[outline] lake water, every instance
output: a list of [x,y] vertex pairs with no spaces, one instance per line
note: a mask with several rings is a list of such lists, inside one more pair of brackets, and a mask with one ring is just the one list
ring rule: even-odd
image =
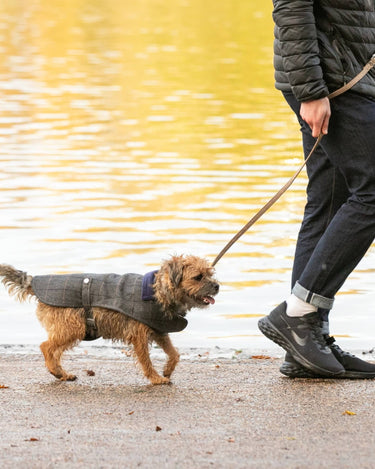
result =
[[[295,171],[301,162],[300,135],[295,120],[273,84],[271,2],[236,0],[229,2],[189,0],[138,0],[134,2],[111,0],[74,0],[18,2],[3,0],[0,5],[0,224],[1,234],[0,261],[34,274],[77,272],[148,272],[172,253],[191,253],[213,259],[238,230],[255,214]],[[278,353],[280,349],[261,336],[256,321],[288,295],[294,246],[303,209],[306,179],[303,173],[284,197],[238,241],[216,267],[222,286],[215,305],[204,311],[191,311],[188,329],[172,337],[175,343],[183,347],[227,348]],[[339,294],[331,318],[332,330],[347,349],[367,350],[375,345],[374,281],[375,252],[372,248]],[[33,314],[33,304],[18,304],[0,289],[0,344],[37,344],[46,336]]]

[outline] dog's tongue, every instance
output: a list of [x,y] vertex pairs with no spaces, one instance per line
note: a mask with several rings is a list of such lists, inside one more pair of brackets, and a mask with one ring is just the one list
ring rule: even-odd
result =
[[214,304],[215,302],[214,298],[213,298],[209,296],[205,296],[207,297],[203,297],[203,301],[208,304]]

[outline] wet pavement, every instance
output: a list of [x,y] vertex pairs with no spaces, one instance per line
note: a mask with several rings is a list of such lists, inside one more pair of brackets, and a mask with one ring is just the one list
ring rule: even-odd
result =
[[[119,357],[95,356],[90,352],[85,355],[69,355],[64,362],[66,369],[78,375],[78,380],[70,383],[56,381],[46,370],[41,356],[37,352],[28,354],[0,353],[0,412],[1,416],[0,463],[1,468],[116,468],[120,467],[207,468],[320,468],[324,467],[357,468],[374,468],[373,453],[375,441],[374,412],[374,380],[293,380],[283,377],[278,371],[281,358],[252,358],[234,354],[231,358],[212,357],[208,354],[192,353],[178,365],[171,385],[150,386],[135,365],[133,359],[124,353]],[[156,367],[161,370],[162,361],[156,357]]]

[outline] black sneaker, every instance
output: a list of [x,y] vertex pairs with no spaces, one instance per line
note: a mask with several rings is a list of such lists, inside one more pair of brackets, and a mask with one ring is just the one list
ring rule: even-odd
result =
[[[338,378],[353,379],[371,379],[375,378],[375,364],[369,363],[349,353],[344,351],[335,343],[335,338],[328,336],[324,336],[327,344],[338,361],[342,364],[345,369],[345,373],[336,377]],[[280,372],[285,375],[292,378],[328,378],[325,376],[316,374],[301,365],[293,358],[291,354],[287,352],[283,363],[280,368]]]
[[336,358],[324,339],[321,330],[321,320],[320,315],[316,312],[310,313],[300,317],[290,317],[286,315],[286,302],[283,302],[277,307],[267,316],[259,320],[258,327],[264,335],[275,342],[292,355],[294,359],[306,368],[317,374],[328,376],[333,376],[343,374],[346,370]]
[[290,378],[309,378],[313,379],[322,378],[332,378],[332,376],[325,376],[317,374],[311,371],[298,363],[289,352],[287,352],[284,361],[279,369],[282,374]]

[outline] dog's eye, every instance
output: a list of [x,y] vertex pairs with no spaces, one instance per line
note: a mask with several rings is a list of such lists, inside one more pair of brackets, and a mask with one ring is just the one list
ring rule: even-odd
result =
[[199,281],[201,281],[203,279],[203,275],[201,274],[197,275],[195,278],[194,276],[194,280]]

